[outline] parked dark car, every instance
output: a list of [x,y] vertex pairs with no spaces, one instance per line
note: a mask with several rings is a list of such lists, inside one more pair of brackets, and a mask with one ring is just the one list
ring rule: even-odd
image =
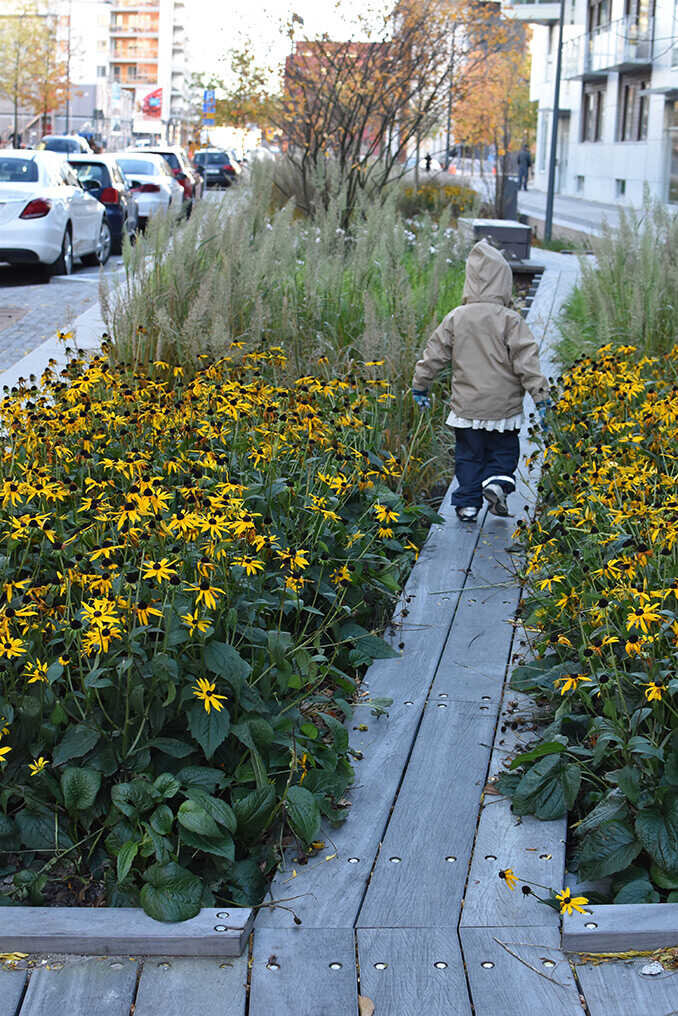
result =
[[242,169],[236,159],[225,151],[220,149],[204,149],[196,152],[193,159],[194,165],[203,177],[206,187],[218,185],[224,187],[228,187],[237,180],[242,173]]
[[38,149],[53,151],[66,154],[79,153],[88,153],[92,150],[87,139],[79,135],[44,135],[38,145]]
[[126,178],[114,158],[110,155],[89,153],[69,155],[68,160],[74,169],[82,188],[98,199],[106,208],[106,217],[111,230],[113,250],[119,253],[122,248],[122,241],[125,233],[132,239],[138,227],[138,210],[134,195]]
[[163,146],[155,147],[144,147],[143,151],[160,155],[166,160],[172,173],[181,185],[184,192],[184,210],[188,218],[195,202],[201,198],[204,185],[202,176],[191,164],[183,148],[172,146]]

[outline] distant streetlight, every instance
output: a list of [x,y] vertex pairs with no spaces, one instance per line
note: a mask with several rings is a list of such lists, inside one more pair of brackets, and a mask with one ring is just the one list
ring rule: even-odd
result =
[[551,241],[554,198],[556,161],[558,137],[559,101],[562,59],[562,50],[565,9],[565,0],[560,0],[559,29],[557,51],[552,124],[546,206],[544,228],[544,241]]

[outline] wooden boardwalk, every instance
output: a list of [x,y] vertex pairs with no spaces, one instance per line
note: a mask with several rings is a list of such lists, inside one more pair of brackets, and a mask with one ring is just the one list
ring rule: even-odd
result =
[[[359,994],[373,1001],[376,1016],[523,1016],[527,1008],[543,1016],[580,1016],[586,1003],[590,1016],[670,1016],[678,1011],[678,980],[641,976],[642,960],[591,967],[571,963],[561,951],[557,913],[503,886],[496,872],[510,866],[527,879],[560,888],[564,875],[565,823],[513,817],[507,801],[493,792],[491,781],[513,750],[531,736],[521,720],[529,716],[530,701],[506,689],[505,680],[520,632],[512,624],[520,592],[508,551],[516,521],[485,516],[477,527],[462,528],[446,499],[443,525],[434,526],[396,612],[393,642],[405,644],[401,658],[375,662],[364,683],[371,696],[394,699],[387,716],[374,717],[368,705],[358,707],[351,723],[351,745],[360,753],[349,816],[341,828],[323,830],[324,848],[302,865],[291,852],[272,884],[270,899],[285,900],[303,922],[297,927],[288,909],[260,910],[249,953],[237,959],[87,958],[65,957],[29,971],[0,971],[0,1016],[185,1016],[358,1016]],[[544,254],[547,270],[527,318],[546,349],[553,334],[553,318],[576,276],[576,264],[565,256]],[[532,508],[536,478],[523,467],[513,505],[519,518]]]

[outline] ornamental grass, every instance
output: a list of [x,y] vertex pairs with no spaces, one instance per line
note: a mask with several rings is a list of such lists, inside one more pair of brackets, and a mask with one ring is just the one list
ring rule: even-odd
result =
[[590,899],[622,903],[678,901],[678,347],[662,356],[644,356],[632,346],[607,346],[575,363],[563,377],[544,454],[540,508],[535,521],[519,530],[527,552],[527,593],[524,605],[525,626],[537,659],[513,671],[512,688],[536,695],[550,722],[537,746],[516,758],[500,783],[517,815],[532,813],[548,821],[570,812],[573,834],[569,866],[584,879],[608,879]]
[[316,844],[321,815],[338,822],[346,814],[343,794],[353,779],[345,720],[358,690],[361,666],[397,653],[374,632],[376,619],[387,616],[434,513],[410,501],[410,465],[381,450],[392,395],[374,365],[362,363],[346,378],[330,377],[324,365],[291,382],[281,349],[242,355],[236,342],[225,356],[185,374],[162,360],[135,374],[101,356],[89,362],[74,354],[60,375],[47,368],[40,385],[11,390],[0,405],[4,444],[0,520],[4,544],[0,567],[0,868],[5,879],[1,903],[76,902],[89,905],[140,906],[160,921],[190,918],[203,906],[258,903],[284,842],[295,836],[301,852]]

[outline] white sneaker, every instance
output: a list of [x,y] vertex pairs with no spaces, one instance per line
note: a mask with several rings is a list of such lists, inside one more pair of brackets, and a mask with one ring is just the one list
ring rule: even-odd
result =
[[502,517],[508,516],[508,510],[505,493],[499,485],[494,483],[488,483],[483,488],[483,495],[488,504],[490,513]]
[[456,507],[456,514],[460,521],[470,523],[476,521],[478,515],[479,509],[472,506],[465,507]]

